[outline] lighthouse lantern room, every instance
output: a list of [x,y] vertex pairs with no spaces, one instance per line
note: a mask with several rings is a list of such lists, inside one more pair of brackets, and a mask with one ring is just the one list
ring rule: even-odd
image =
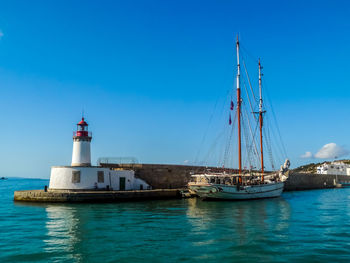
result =
[[84,117],[83,117],[81,121],[77,124],[77,131],[73,133],[73,146],[72,161],[71,165],[74,166],[91,166],[91,154],[90,145],[92,138],[91,134],[88,130],[88,125],[86,121],[85,122]]

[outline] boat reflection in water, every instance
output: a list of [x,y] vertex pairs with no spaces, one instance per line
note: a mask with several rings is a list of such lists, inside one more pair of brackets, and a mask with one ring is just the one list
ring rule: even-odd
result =
[[[289,203],[282,198],[275,199],[256,200],[247,202],[203,202],[198,199],[188,199],[187,219],[192,226],[191,231],[193,236],[197,236],[196,240],[192,242],[194,247],[203,247],[198,255],[197,259],[215,259],[215,252],[217,247],[225,248],[225,252],[229,250],[231,256],[250,255],[255,254],[249,252],[257,249],[263,251],[269,251],[268,255],[261,255],[262,259],[269,260],[269,257],[275,253],[280,253],[280,251],[273,251],[277,248],[272,245],[275,242],[288,244],[291,213],[291,209]],[[247,258],[247,263],[251,259]]]

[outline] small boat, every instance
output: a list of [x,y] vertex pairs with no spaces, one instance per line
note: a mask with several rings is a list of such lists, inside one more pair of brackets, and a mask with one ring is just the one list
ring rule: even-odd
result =
[[[239,41],[237,36],[236,48],[237,56],[237,99],[236,116],[238,127],[238,173],[225,173],[227,172],[214,173],[192,174],[191,180],[188,184],[189,190],[203,199],[245,200],[267,198],[278,197],[282,194],[284,187],[284,183],[288,177],[290,162],[287,158],[279,171],[265,173],[264,168],[263,129],[263,116],[266,112],[263,107],[262,88],[262,76],[260,58],[258,63],[259,75],[259,98],[258,111],[252,114],[258,114],[258,118],[255,118],[260,132],[260,153],[256,148],[256,154],[260,156],[260,162],[261,170],[258,172],[251,169],[248,171],[242,169],[242,143],[241,139],[242,133],[242,125],[241,120],[243,115],[241,110],[242,102],[240,83],[240,66]],[[233,103],[231,99],[231,110],[233,110]],[[230,114],[229,125],[232,123]]]

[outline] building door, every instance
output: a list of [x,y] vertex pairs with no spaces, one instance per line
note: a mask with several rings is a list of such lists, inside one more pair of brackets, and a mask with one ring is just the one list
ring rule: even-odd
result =
[[120,177],[119,183],[119,187],[120,189],[118,190],[123,191],[125,190],[125,177]]

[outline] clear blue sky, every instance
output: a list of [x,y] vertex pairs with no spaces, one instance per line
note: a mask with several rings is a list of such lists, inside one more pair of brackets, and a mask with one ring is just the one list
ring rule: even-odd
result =
[[349,149],[350,83],[350,3],[345,1],[137,1],[18,1],[0,1],[0,154],[1,176],[13,176],[49,178],[50,166],[70,164],[71,159],[72,133],[84,107],[86,118],[93,133],[92,156],[94,163],[99,156],[135,156],[142,162],[183,164],[185,160],[194,161],[217,98],[224,97],[233,84],[234,54],[234,35],[239,33],[242,44],[253,56],[263,58],[265,78],[274,107],[287,151],[294,167],[303,163],[322,160],[303,159],[299,156],[310,150],[314,154],[324,145],[332,142],[345,149]]

